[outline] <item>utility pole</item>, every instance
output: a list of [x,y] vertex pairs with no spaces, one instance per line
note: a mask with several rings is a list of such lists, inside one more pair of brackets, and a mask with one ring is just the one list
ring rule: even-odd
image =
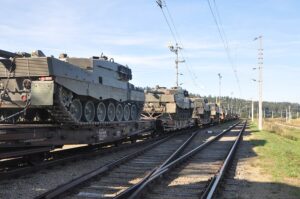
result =
[[176,46],[175,47],[171,45],[172,46],[169,46],[170,51],[175,53],[176,55],[175,65],[176,69],[176,87],[179,87],[178,77],[179,75],[178,64],[181,63],[185,62],[185,60],[179,60],[178,55],[178,51],[182,49],[181,46],[180,48],[176,42]]
[[218,103],[220,107],[221,104],[221,81],[222,77],[220,73],[218,73],[219,81],[219,100]]
[[231,115],[233,114],[233,106],[232,102],[233,98],[233,92],[231,92],[231,98],[230,103],[231,109],[230,107]]
[[251,113],[252,117],[252,123],[254,120],[254,103],[252,98],[252,115]]
[[292,118],[291,111],[291,106],[289,104],[289,123]]
[[288,120],[288,113],[286,108],[286,123]]
[[261,36],[254,38],[254,41],[259,40],[258,58],[259,78],[258,83],[259,81],[259,103],[258,126],[259,130],[262,130],[262,97],[263,79],[263,70],[262,72],[263,66],[263,55],[262,40],[262,36]]
[[248,115],[248,119],[252,118],[251,117],[251,112],[249,107],[249,110],[247,106]]

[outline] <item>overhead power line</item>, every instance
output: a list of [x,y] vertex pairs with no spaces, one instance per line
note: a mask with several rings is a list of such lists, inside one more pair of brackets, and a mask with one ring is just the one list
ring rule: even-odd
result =
[[222,25],[221,19],[216,2],[213,0],[215,10],[215,14],[210,1],[211,0],[207,0],[209,7],[211,13],[214,21],[216,25],[218,30],[219,36],[222,42],[228,59],[233,71],[236,81],[237,82],[240,95],[241,97],[241,90],[239,78],[238,76],[236,67],[233,60],[231,56],[231,53],[229,47],[228,40],[226,36],[225,32]]
[[[179,41],[180,47],[181,45],[184,50],[185,48],[181,39],[181,37],[178,32],[176,27],[172,16],[170,12],[166,3],[165,2],[165,7],[167,11],[169,17],[172,25],[173,25],[174,31],[178,41]],[[188,63],[186,62],[188,61],[184,62],[185,65],[189,73],[189,74],[192,78],[192,80],[195,86],[198,87],[199,85],[197,83],[196,79],[198,78],[196,74],[192,72],[193,68],[194,67],[190,67]],[[180,51],[181,56],[183,60],[187,60],[184,55],[183,51]]]
[[166,5],[165,1],[161,0],[156,0],[157,5],[160,7],[163,14],[165,20],[168,26],[173,38],[174,39],[176,43],[178,43],[177,40],[177,39],[170,24],[168,19],[164,12],[163,7],[166,7]]
[[[171,34],[176,44],[178,43],[183,49],[185,48],[181,40],[181,38],[175,24],[172,16],[165,1],[163,0],[156,0],[157,5],[159,6],[163,14],[165,20],[169,28]],[[199,86],[197,82],[198,81],[197,78],[196,74],[192,72],[193,68],[189,66],[187,60],[182,51],[179,51],[180,54],[182,59],[187,61],[185,62],[184,63],[185,67],[186,67],[188,72],[191,77],[192,81],[193,84],[198,88]],[[164,11],[164,7],[165,8],[167,12],[167,16],[166,13]],[[204,87],[203,83],[201,83],[203,87]]]

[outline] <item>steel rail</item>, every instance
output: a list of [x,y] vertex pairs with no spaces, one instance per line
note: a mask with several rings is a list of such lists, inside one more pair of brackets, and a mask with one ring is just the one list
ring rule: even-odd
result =
[[[150,143],[155,141],[161,139],[165,138],[167,136],[161,136],[153,138],[144,140],[136,143],[124,144],[118,147],[102,148],[104,150],[98,150],[102,145],[84,146],[56,151],[50,153],[51,157],[55,157],[53,159],[41,162],[35,165],[23,165],[22,167],[18,167],[11,170],[1,171],[0,174],[1,180],[6,179],[13,176],[18,176],[36,171],[52,166],[84,158],[87,158],[101,155],[113,152],[121,151],[120,150],[134,147]],[[8,166],[13,166],[14,162],[19,162],[24,160],[20,158],[15,160],[14,159],[1,162],[1,166],[5,167]],[[141,137],[142,140],[146,137]]]
[[156,171],[153,175],[149,176],[145,182],[140,184],[138,188],[129,196],[126,198],[131,199],[139,198],[140,195],[144,190],[146,188],[153,182],[169,171],[173,168],[190,158],[197,153],[205,148],[209,145],[217,140],[223,136],[223,135],[231,130],[239,124],[241,122],[238,122],[229,128],[218,134],[218,135],[204,143],[181,156],[175,160],[167,164],[163,167]]
[[[58,187],[47,192],[41,195],[36,197],[37,199],[40,198],[53,198],[61,196],[72,189],[93,178],[97,176],[101,176],[103,174],[107,172],[111,169],[122,164],[123,163],[130,160],[135,157],[145,152],[147,151],[145,150],[151,149],[152,144],[151,146],[145,148],[141,150],[126,156],[114,162],[108,164],[104,166],[98,168],[79,177],[72,180],[67,183],[63,184]],[[137,184],[143,184],[141,183],[145,181],[151,176],[157,172],[163,167],[168,164],[172,161],[177,158],[179,153],[184,149],[184,146],[182,146],[176,150],[163,164],[158,167],[157,167],[150,172],[143,178],[142,182],[140,182]],[[181,134],[185,132],[187,130],[182,130],[178,133],[172,134],[173,135],[169,136],[162,141],[161,139],[159,143],[154,144],[152,148],[157,145],[163,142],[177,134]],[[192,139],[196,134],[196,132],[194,132],[192,136],[191,136],[185,141],[185,145],[187,145]],[[239,123],[235,124],[234,125],[234,126],[238,124]]]
[[164,166],[168,164],[180,155],[180,154],[188,145],[191,141],[199,132],[199,130],[192,133],[192,134],[174,153],[170,155],[168,159],[164,161],[161,165],[155,168],[144,177],[141,181],[125,190],[121,193],[114,197],[116,199],[125,199],[129,197],[135,191],[144,183],[153,175],[154,175],[161,170]]
[[123,163],[128,161],[137,156],[142,154],[160,144],[168,140],[172,137],[174,136],[174,134],[157,141],[154,143],[147,146],[140,150],[130,154],[124,157],[106,165],[98,168],[79,177],[73,180],[62,185],[60,185],[56,188],[49,191],[41,195],[36,197],[36,199],[40,199],[45,198],[45,199],[54,198],[59,196],[73,188],[74,188],[87,181],[97,176],[102,175],[107,172],[111,169]]
[[246,121],[243,126],[243,127],[240,131],[238,136],[231,148],[221,168],[217,174],[213,177],[212,182],[214,183],[210,183],[210,184],[207,188],[202,198],[201,199],[207,198],[205,199],[211,199],[215,193],[224,175],[227,170],[228,166],[231,162],[233,158],[238,145],[241,139],[243,133],[246,127],[247,121]]

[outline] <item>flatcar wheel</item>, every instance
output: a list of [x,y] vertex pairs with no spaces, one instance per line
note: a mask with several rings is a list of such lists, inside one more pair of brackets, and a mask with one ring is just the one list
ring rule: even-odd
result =
[[126,104],[124,107],[124,120],[127,121],[129,120],[130,116],[130,109],[128,105]]
[[103,102],[99,102],[97,106],[97,111],[96,118],[98,121],[103,122],[105,120],[106,116],[106,108],[104,103]]
[[138,115],[137,111],[138,113],[137,107],[134,103],[131,107],[131,118],[132,120],[136,120],[137,118],[137,113]]
[[116,108],[116,117],[117,121],[122,121],[123,117],[123,108],[121,104],[119,103]]
[[107,107],[107,117],[108,121],[114,121],[116,113],[115,107],[114,103],[110,102]]
[[92,122],[94,120],[95,116],[95,107],[93,102],[91,101],[87,101],[84,105],[83,111],[84,109],[83,116],[84,121],[88,122]]
[[79,99],[74,99],[71,104],[70,107],[70,112],[73,117],[76,121],[80,121],[82,114],[82,105]]

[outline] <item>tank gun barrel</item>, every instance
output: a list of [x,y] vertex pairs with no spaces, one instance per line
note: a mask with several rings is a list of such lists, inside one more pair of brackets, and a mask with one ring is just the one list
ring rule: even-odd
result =
[[0,50],[0,57],[10,59],[8,58],[19,57],[29,57],[32,56],[28,53],[23,52],[21,53],[15,53],[3,50]]
[[161,91],[147,90],[146,91],[147,93],[158,94],[163,94],[165,93]]
[[9,59],[9,58],[18,56],[18,54],[14,53],[8,51],[0,50],[0,57],[6,58]]

